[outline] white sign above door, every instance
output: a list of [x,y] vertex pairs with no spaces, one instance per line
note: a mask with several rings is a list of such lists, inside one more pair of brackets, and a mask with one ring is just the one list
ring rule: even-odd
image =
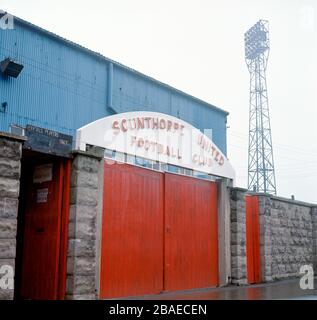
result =
[[131,112],[118,114],[100,119],[89,124],[77,130],[76,143],[76,148],[85,151],[87,144],[101,147],[152,160],[175,165],[186,168],[195,170],[212,175],[234,179],[235,173],[233,168],[226,157],[213,142],[213,141],[196,128],[184,121],[166,114],[145,111],[143,112]]

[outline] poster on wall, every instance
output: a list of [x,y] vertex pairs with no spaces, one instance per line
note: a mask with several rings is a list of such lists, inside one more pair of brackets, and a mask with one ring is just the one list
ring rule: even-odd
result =
[[51,162],[50,164],[40,165],[35,167],[33,173],[33,183],[40,183],[52,181],[53,175],[53,165]]

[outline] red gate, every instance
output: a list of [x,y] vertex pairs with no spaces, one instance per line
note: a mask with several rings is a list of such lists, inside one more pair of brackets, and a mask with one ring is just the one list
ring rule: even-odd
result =
[[131,296],[160,293],[163,289],[163,192],[163,174],[153,171],[125,164],[105,164],[104,197],[101,265],[100,298]]
[[155,294],[165,291],[190,289],[217,286],[218,282],[217,188],[216,183],[208,181],[172,174],[162,173],[126,164],[105,164],[104,191],[100,284],[100,298],[109,298],[150,294]]
[[[45,300],[60,299],[64,299],[66,283],[66,268],[68,223],[70,176],[70,161],[61,159],[49,159],[49,160],[37,162],[34,160],[28,168],[27,177],[28,185],[26,198],[24,219],[22,265],[20,292],[20,296],[25,299],[41,299]],[[37,168],[43,171],[43,165],[46,165],[46,169],[47,181],[36,181],[34,170]]]
[[247,275],[248,283],[252,284],[261,282],[261,270],[260,247],[260,232],[259,209],[259,204],[257,196],[252,196],[248,195],[246,198],[246,237],[247,259]]
[[188,289],[210,287],[218,285],[218,252],[217,197],[217,188],[216,183],[188,177],[172,174],[165,174],[165,274],[164,278],[165,290],[184,290]]

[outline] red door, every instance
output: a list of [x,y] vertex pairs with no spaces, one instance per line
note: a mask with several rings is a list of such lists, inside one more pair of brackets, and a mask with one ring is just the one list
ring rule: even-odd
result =
[[165,174],[165,262],[164,285],[166,291],[210,287],[218,285],[218,253],[217,198],[217,187],[214,182],[206,181],[188,177],[172,174]]
[[163,174],[129,165],[123,164],[105,164],[104,195],[101,266],[100,283],[100,298],[108,298],[161,293],[163,289],[163,187]]
[[[69,162],[64,163],[62,160],[54,160],[50,161],[33,164],[29,167],[30,171],[25,212],[23,251],[22,256],[22,266],[20,294],[23,299],[63,299],[65,291],[66,261],[66,247],[67,235],[69,180],[70,167]],[[66,191],[63,198],[63,186],[65,186]]]
[[251,196],[247,195],[246,198],[246,237],[247,259],[247,273],[248,283],[252,284],[261,282],[261,270],[260,247],[260,234],[259,211],[259,205],[257,196]]

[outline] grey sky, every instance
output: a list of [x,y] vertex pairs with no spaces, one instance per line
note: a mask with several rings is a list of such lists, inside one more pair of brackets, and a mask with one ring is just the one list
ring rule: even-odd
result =
[[9,12],[147,74],[216,105],[229,111],[228,148],[228,155],[237,173],[237,186],[246,187],[247,171],[249,76],[244,59],[243,33],[259,19],[267,19],[270,23],[271,51],[268,66],[267,77],[278,194],[289,198],[293,193],[297,199],[317,203],[317,63],[317,1],[313,0],[162,0],[99,0],[81,1],[0,0],[0,7]]

